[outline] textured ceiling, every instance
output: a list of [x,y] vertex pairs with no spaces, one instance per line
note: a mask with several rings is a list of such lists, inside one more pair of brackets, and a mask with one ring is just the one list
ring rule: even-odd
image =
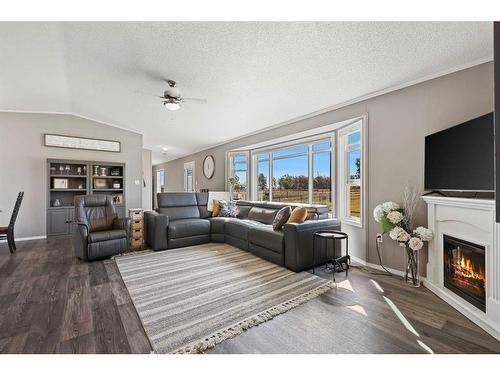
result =
[[[144,147],[152,149],[154,163],[174,159],[215,144],[383,89],[477,62],[492,59],[492,23],[221,23],[0,23],[0,110],[69,112],[140,132],[144,135]],[[170,112],[161,105],[161,101],[147,94],[161,94],[166,87],[161,77],[175,79],[184,96],[206,98],[207,104],[187,103],[179,112]],[[167,156],[161,155],[161,146],[168,147]]]

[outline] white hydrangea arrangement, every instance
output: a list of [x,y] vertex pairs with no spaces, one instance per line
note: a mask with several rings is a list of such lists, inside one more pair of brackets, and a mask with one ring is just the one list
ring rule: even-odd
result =
[[412,232],[410,219],[405,215],[405,211],[399,204],[389,201],[384,203],[377,205],[374,210],[373,214],[376,221],[382,224],[383,234],[388,233],[390,238],[398,242],[403,246],[410,248],[412,250],[419,250],[423,247],[424,243],[433,239],[433,231],[420,225]]
[[423,248],[424,243],[433,239],[433,231],[422,226],[412,229],[412,221],[420,195],[415,187],[406,186],[403,196],[403,205],[390,201],[377,205],[373,211],[373,215],[376,221],[382,225],[382,234],[387,233],[392,240],[396,241],[405,249],[407,262],[405,273],[405,281],[417,288],[420,284],[418,268],[419,266],[419,250]]

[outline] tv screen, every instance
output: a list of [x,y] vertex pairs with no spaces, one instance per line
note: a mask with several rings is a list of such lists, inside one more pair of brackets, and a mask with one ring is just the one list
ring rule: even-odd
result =
[[493,112],[453,127],[425,137],[425,189],[439,191],[471,191],[475,192],[488,191],[494,191],[494,131]]

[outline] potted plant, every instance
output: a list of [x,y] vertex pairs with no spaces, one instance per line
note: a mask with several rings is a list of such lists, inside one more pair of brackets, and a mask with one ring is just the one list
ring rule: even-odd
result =
[[419,253],[425,242],[429,241],[433,239],[433,231],[422,226],[413,227],[413,217],[415,209],[419,196],[414,189],[406,188],[403,200],[403,208],[397,203],[391,201],[385,202],[376,206],[373,213],[375,220],[382,224],[382,234],[388,234],[391,239],[397,241],[401,247],[405,249],[406,258],[405,277],[405,281],[414,287],[420,287],[419,262]]

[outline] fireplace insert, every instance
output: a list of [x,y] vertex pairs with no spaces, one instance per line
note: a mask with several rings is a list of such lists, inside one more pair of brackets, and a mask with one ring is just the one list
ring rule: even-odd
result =
[[486,296],[485,247],[480,245],[459,239],[450,236],[444,235],[443,240],[444,258],[444,286],[456,294],[484,312],[486,311]]

